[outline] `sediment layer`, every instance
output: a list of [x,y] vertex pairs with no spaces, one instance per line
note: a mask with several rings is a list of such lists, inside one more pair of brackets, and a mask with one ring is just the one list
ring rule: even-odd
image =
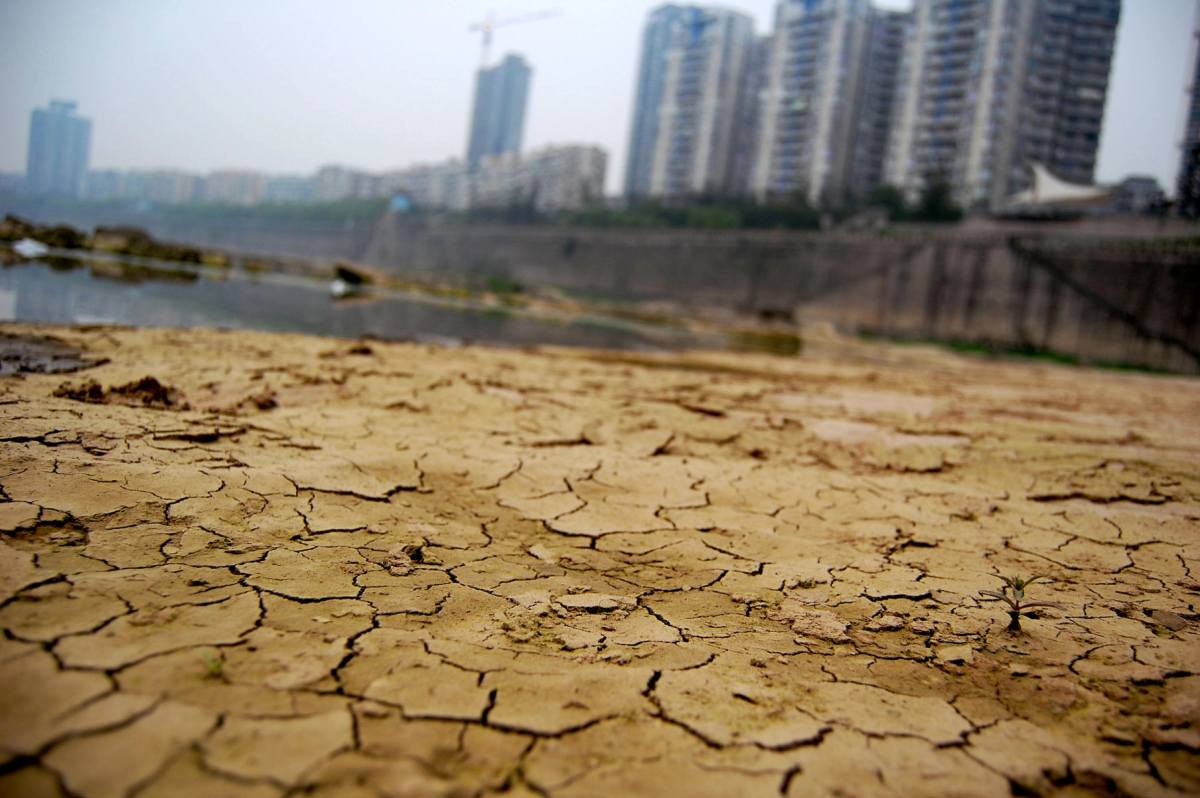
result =
[[[1200,589],[1200,383],[1191,380],[972,359],[916,348],[863,347],[852,361],[686,352],[674,355],[460,348],[231,332],[8,328],[81,347],[88,368],[73,374],[21,374],[0,379],[0,628],[0,794],[106,796],[715,795],[1182,795],[1200,792],[1200,655],[1195,612]],[[980,594],[1007,576],[1040,575],[1027,598],[1055,602],[1009,632],[1007,607]]]

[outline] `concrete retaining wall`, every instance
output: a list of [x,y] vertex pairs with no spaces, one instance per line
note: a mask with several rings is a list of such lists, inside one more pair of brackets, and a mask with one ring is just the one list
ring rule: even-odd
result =
[[666,299],[694,306],[732,307],[744,312],[833,322],[842,329],[888,335],[1054,350],[1086,359],[1200,374],[1200,246],[1154,236],[1155,230],[1108,225],[1094,229],[987,225],[905,231],[891,235],[742,231],[612,230],[538,226],[471,225],[386,215],[373,223],[338,219],[306,222],[253,217],[204,218],[162,213],[133,214],[89,210],[39,219],[90,228],[98,224],[137,224],[163,239],[246,252],[357,261],[397,273],[479,285],[500,276],[527,286],[552,286],[591,297],[622,300]]
[[548,285],[583,294],[612,299],[670,299],[694,305],[732,306],[745,312],[833,322],[843,329],[889,335],[1053,350],[1085,359],[1200,373],[1200,246],[1161,239],[1113,239],[1027,227],[910,231],[891,236],[728,231],[618,231],[413,223],[396,216],[382,219],[362,260],[397,272],[479,283],[498,275],[526,285]]

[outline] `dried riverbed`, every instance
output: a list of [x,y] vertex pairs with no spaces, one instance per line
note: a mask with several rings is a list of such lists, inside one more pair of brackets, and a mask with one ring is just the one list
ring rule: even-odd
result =
[[[1,795],[157,796],[664,795],[978,795],[1111,793],[1182,796],[1200,791],[1200,650],[1196,611],[1200,593],[1200,381],[965,358],[925,349],[854,344],[854,357],[782,359],[764,355],[454,348],[242,332],[8,327],[9,332],[56,336],[48,351],[84,350],[81,371],[0,378],[0,628]],[[999,585],[996,575],[1048,574],[1029,597],[1059,602],[1011,634],[1003,607],[978,595]]]

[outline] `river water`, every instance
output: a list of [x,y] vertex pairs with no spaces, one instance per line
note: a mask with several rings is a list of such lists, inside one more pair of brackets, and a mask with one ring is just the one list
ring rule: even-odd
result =
[[384,291],[351,299],[334,300],[325,281],[292,275],[194,269],[103,261],[54,258],[8,266],[0,270],[0,321],[183,327],[209,327],[297,332],[345,337],[373,336],[384,339],[517,345],[562,345],[625,349],[668,349],[725,346],[722,337],[695,334],[672,327],[633,323],[612,317],[555,318],[477,302]]

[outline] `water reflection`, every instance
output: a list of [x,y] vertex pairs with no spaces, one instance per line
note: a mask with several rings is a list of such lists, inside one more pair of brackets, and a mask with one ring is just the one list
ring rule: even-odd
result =
[[149,274],[133,274],[110,263],[56,263],[30,262],[0,270],[0,318],[12,321],[186,327],[198,326],[296,332],[351,337],[368,335],[389,339],[476,341],[513,345],[549,344],[630,349],[651,349],[714,346],[714,341],[684,331],[594,317],[572,320],[556,320],[525,316],[506,310],[454,306],[425,298],[392,295],[368,300],[332,301],[326,283],[291,276],[232,273],[216,279],[202,272],[187,279],[145,279]]
[[0,289],[0,320],[9,321],[17,320],[16,312],[17,304],[17,293],[15,289],[5,286]]

